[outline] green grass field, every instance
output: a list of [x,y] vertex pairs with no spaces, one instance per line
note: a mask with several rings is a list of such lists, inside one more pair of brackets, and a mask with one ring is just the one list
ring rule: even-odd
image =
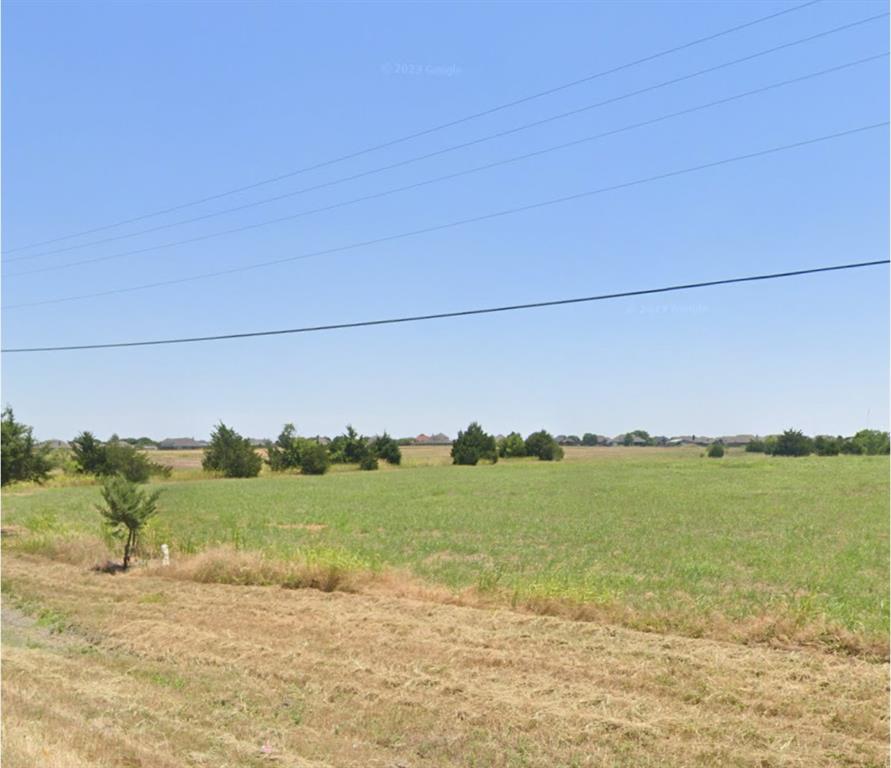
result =
[[[340,472],[323,477],[267,476],[251,480],[212,479],[163,483],[162,510],[145,539],[149,548],[168,541],[175,556],[222,544],[288,558],[301,551],[333,549],[374,570],[395,565],[433,583],[510,595],[514,599],[557,599],[601,607],[638,617],[630,623],[693,633],[716,620],[739,621],[760,616],[781,616],[797,622],[825,621],[862,637],[883,638],[888,632],[888,457],[785,458],[733,452],[720,461],[701,458],[699,451],[615,450],[580,452],[557,464],[525,460],[505,461],[493,466],[455,467],[442,464],[445,454],[408,455],[405,468],[378,472]],[[20,526],[38,537],[100,534],[96,486],[12,490],[4,494],[4,525]]]

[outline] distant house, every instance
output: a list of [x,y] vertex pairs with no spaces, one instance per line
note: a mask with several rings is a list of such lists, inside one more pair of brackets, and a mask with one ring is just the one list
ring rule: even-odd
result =
[[190,438],[168,438],[158,443],[158,448],[162,450],[193,450],[202,449],[208,446],[209,442]]
[[41,445],[51,449],[66,448],[70,445],[65,441],[57,439],[48,439],[50,440],[43,441]]
[[724,436],[718,439],[726,446],[734,446],[738,447],[747,445],[756,439],[754,435],[748,434],[740,434],[736,435]]
[[421,445],[447,445],[451,444],[451,439],[443,433],[438,433],[430,435],[422,433],[414,438],[414,444]]
[[265,447],[269,441],[268,439],[254,438],[249,438],[250,444],[254,447]]

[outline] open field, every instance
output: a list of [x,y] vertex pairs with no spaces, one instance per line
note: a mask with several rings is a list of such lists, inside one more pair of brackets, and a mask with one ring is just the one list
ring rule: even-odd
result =
[[587,623],[377,595],[204,584],[153,577],[142,571],[112,577],[18,553],[4,557],[3,688],[3,765],[11,768],[230,767],[277,765],[293,767],[558,766],[809,766],[884,766],[887,758],[887,665],[846,656],[657,635]]
[[[488,602],[689,636],[816,645],[882,656],[887,654],[888,610],[888,457],[774,458],[734,451],[722,460],[701,459],[698,449],[577,449],[560,464],[521,460],[468,468],[447,466],[448,448],[408,449],[404,467],[369,473],[346,470],[322,477],[268,475],[252,480],[210,479],[163,483],[162,511],[145,537],[146,550],[155,556],[160,542],[170,543],[175,559],[221,545],[262,553],[274,562],[309,556],[373,574],[395,569],[427,584],[442,585],[472,603]],[[61,539],[100,535],[96,487],[13,489],[4,495],[4,525],[21,531],[8,545],[38,553]],[[210,580],[276,581],[218,570]]]

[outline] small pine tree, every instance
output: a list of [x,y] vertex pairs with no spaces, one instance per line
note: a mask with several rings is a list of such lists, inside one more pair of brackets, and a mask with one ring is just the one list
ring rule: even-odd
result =
[[138,542],[138,537],[145,524],[157,511],[157,501],[160,495],[160,490],[150,494],[143,493],[135,484],[121,475],[114,475],[105,480],[101,493],[105,504],[96,506],[105,519],[105,524],[115,536],[124,540],[123,569],[127,570],[133,552]]
[[262,466],[262,457],[255,451],[248,438],[243,437],[221,422],[212,432],[210,444],[206,450],[202,462],[202,466],[205,471],[214,471],[222,473],[225,477],[234,478],[245,478],[256,477],[259,473]]
[[806,456],[813,452],[813,441],[799,430],[788,429],[776,439],[776,443],[773,449],[773,455],[782,456],[792,456],[797,457]]
[[451,454],[454,464],[461,465],[476,465],[481,459],[488,460],[493,463],[497,462],[498,454],[495,438],[487,434],[477,422],[472,422],[464,432],[460,431],[452,447]]
[[398,443],[386,432],[375,439],[372,448],[376,456],[392,465],[400,465],[402,456]]
[[5,485],[11,482],[31,480],[39,483],[46,479],[52,467],[48,449],[37,444],[33,438],[32,427],[16,422],[11,408],[7,407],[3,411],[0,423],[0,484]]
[[545,430],[541,430],[528,436],[525,444],[527,456],[533,456],[545,461],[557,461],[562,460],[564,453],[562,448],[550,433]]
[[359,462],[359,470],[369,471],[376,470],[380,467],[379,466],[378,458],[370,451],[363,456]]
[[327,448],[323,445],[316,441],[311,440],[307,440],[301,451],[300,466],[302,474],[313,475],[320,475],[325,474],[328,470],[330,462]]
[[512,432],[499,442],[498,448],[499,456],[503,458],[509,458],[522,457],[526,455],[526,449],[525,442],[522,437],[518,432]]
[[286,423],[275,443],[267,443],[267,463],[273,471],[279,472],[297,468],[301,466],[301,451],[304,441],[296,435],[296,427],[291,423]]

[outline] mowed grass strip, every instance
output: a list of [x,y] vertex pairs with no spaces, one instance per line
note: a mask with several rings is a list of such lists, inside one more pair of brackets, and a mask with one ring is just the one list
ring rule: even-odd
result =
[[[286,560],[310,552],[331,551],[372,570],[393,566],[456,590],[470,588],[548,611],[566,603],[603,609],[601,615],[639,628],[732,637],[734,624],[758,634],[758,627],[777,619],[773,632],[796,634],[796,628],[811,627],[820,642],[847,644],[854,637],[867,646],[888,648],[888,458],[863,456],[791,459],[733,452],[721,460],[702,459],[698,450],[568,450],[567,461],[556,464],[524,460],[474,467],[436,465],[444,457],[432,452],[414,466],[383,472],[340,472],[324,477],[266,476],[252,480],[210,480],[165,484],[161,512],[145,539],[150,549],[169,542],[175,557],[224,544]],[[97,533],[96,487],[72,487],[4,494],[4,522],[44,537]]]

